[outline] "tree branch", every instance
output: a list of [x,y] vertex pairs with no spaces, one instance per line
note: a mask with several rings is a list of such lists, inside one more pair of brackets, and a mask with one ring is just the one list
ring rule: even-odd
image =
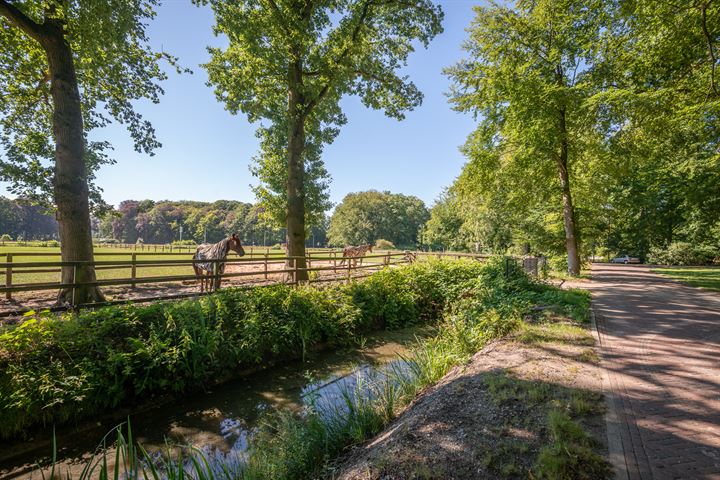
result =
[[[285,18],[274,0],[267,0],[271,8],[275,14],[281,27],[285,33],[288,37],[292,36],[288,26]],[[5,0],[0,0],[1,2]]]
[[713,44],[713,40],[711,35],[708,30],[707,25],[707,9],[713,1],[709,0],[709,1],[702,5],[701,9],[702,17],[702,22],[701,22],[704,35],[705,35],[708,47],[709,54],[711,61],[711,74],[710,79],[711,85],[711,89],[716,96],[718,93],[717,88],[715,82],[715,74],[717,59],[714,52]]
[[[363,7],[363,9],[349,41],[344,49],[333,63],[337,65],[341,63],[347,56],[350,52],[352,47],[355,43],[369,12],[371,6],[373,2],[372,0],[367,0]],[[336,75],[338,74],[339,68],[330,75],[330,79],[326,83],[316,97],[311,100],[307,105],[304,112],[307,114],[326,96],[335,80]]]
[[15,6],[6,0],[0,0],[0,14],[17,27],[29,36],[39,42],[43,40],[45,36],[45,32],[43,26],[34,21]]

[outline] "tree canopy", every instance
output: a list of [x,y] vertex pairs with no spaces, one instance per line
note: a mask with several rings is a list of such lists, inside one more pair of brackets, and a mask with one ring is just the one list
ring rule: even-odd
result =
[[68,0],[16,1],[0,0],[0,64],[4,70],[0,80],[0,147],[0,178],[11,183],[11,190],[55,208],[61,244],[62,269],[61,284],[82,283],[81,287],[60,289],[58,303],[81,304],[105,299],[97,286],[94,268],[90,262],[94,259],[90,215],[91,205],[103,207],[99,192],[93,185],[94,173],[101,164],[112,162],[105,152],[111,146],[106,142],[89,140],[88,131],[106,125],[113,119],[127,126],[137,149],[149,153],[158,146],[152,127],[133,109],[132,100],[143,98],[156,102],[162,91],[157,82],[165,78],[158,62],[162,57],[174,64],[174,58],[150,49],[145,32],[146,22],[153,17],[157,0],[114,0],[107,2],[88,0]]
[[[478,8],[466,43],[467,59],[447,70],[454,83],[450,98],[456,109],[477,115],[480,123],[463,148],[469,163],[437,205],[422,237],[429,243],[459,239],[466,247],[493,251],[528,250],[557,255],[567,248],[568,219],[573,220],[579,253],[585,256],[594,253],[630,253],[644,257],[677,241],[713,244],[720,256],[720,242],[712,235],[719,228],[720,184],[718,65],[717,43],[720,38],[720,7],[715,1],[661,2],[646,0],[597,1],[593,0],[521,0]],[[565,149],[567,180],[557,161]],[[572,207],[568,213],[563,186],[565,182]]]
[[[126,200],[120,203],[117,209],[109,212],[97,221],[96,236],[102,239],[110,239],[123,243],[136,243],[140,238],[144,243],[163,244],[180,241],[180,227],[183,231],[182,240],[196,243],[216,242],[236,231],[244,244],[270,246],[284,242],[284,231],[267,220],[261,205],[229,200],[221,200],[213,202],[181,201]],[[326,244],[324,221],[320,227],[313,230],[316,243]]]
[[57,223],[54,218],[46,213],[41,207],[37,206],[26,200],[21,199],[17,200],[13,200],[0,196],[0,235],[6,235],[15,240],[54,239],[57,238]]
[[159,63],[163,59],[176,66],[176,59],[166,53],[153,51],[149,46],[146,31],[147,23],[155,17],[154,9],[160,0],[113,0],[105,3],[88,0],[57,1],[53,0],[28,0],[9,2],[2,0],[0,4],[0,89],[3,93],[0,97],[0,178],[10,183],[10,192],[53,207],[53,176],[55,153],[49,66],[42,43],[38,41],[44,29],[60,28],[71,50],[80,93],[85,154],[92,203],[97,207],[104,207],[99,188],[93,186],[94,173],[101,165],[115,162],[108,152],[112,147],[107,141],[89,139],[89,132],[103,127],[114,121],[127,126],[137,151],[151,154],[160,144],[151,125],[134,109],[133,100],[144,99],[157,103],[163,91],[159,83],[167,77]]
[[389,241],[399,248],[415,248],[417,243],[419,229],[429,218],[428,210],[422,201],[417,197],[371,190],[365,192],[351,193],[345,196],[343,200],[335,209],[329,221],[328,238],[330,244],[336,246],[367,244],[374,244],[377,240],[382,239]]
[[358,95],[365,106],[384,111],[387,116],[402,119],[405,112],[421,104],[422,95],[414,84],[398,72],[418,44],[425,46],[441,31],[442,10],[428,0],[332,0],[299,2],[288,0],[206,0],[198,3],[211,3],[216,18],[215,33],[227,35],[230,44],[225,48],[210,48],[211,59],[206,68],[217,97],[231,113],[244,113],[251,122],[260,122],[261,152],[254,172],[261,178],[260,197],[274,217],[286,223],[290,255],[301,257],[299,267],[304,269],[304,241],[307,233],[306,222],[313,223],[313,216],[328,207],[326,189],[328,177],[321,160],[322,146],[333,141],[346,120],[339,103],[344,95]]

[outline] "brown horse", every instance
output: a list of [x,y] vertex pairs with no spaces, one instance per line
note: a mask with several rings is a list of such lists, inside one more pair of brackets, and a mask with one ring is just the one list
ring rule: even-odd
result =
[[[230,237],[226,238],[215,244],[206,244],[198,246],[192,260],[203,260],[200,262],[194,262],[193,266],[196,276],[200,282],[200,293],[206,290],[209,292],[215,291],[220,288],[222,277],[218,276],[224,274],[225,264],[224,262],[230,250],[234,251],[240,257],[244,256],[245,252],[236,233],[233,233]],[[214,278],[214,282],[210,281]]]
[[372,252],[373,245],[366,244],[365,245],[355,246],[346,246],[343,250],[343,258],[339,266],[345,264],[346,260],[351,259],[348,263],[352,262],[353,266],[357,266],[358,260],[359,259],[362,265],[362,257],[364,257],[367,252]]

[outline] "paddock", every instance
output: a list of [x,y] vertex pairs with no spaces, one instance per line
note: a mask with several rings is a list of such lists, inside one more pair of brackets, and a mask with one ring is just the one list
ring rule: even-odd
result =
[[[109,301],[102,304],[89,304],[82,307],[98,307],[103,305],[133,302],[146,302],[196,296],[200,295],[198,282],[193,271],[193,261],[187,249],[178,253],[135,250],[122,252],[98,250],[94,263],[97,275],[96,284],[101,287]],[[55,309],[54,303],[59,288],[77,288],[86,284],[60,284],[60,267],[78,266],[83,262],[67,263],[57,261],[58,253],[35,251],[5,252],[6,261],[0,264],[0,275],[5,274],[4,286],[0,288],[0,323],[15,323],[25,313],[32,310]],[[316,284],[326,282],[349,282],[363,278],[380,269],[408,263],[415,260],[433,257],[442,258],[471,258],[482,260],[486,256],[473,254],[426,252],[380,251],[364,256],[357,265],[347,261],[342,265],[342,250],[321,249],[307,251],[306,261],[309,278],[308,283]],[[245,257],[229,255],[225,261],[225,272],[221,275],[224,287],[258,287],[277,284],[297,284],[299,270],[296,257],[288,257],[280,250],[261,249],[248,247]]]

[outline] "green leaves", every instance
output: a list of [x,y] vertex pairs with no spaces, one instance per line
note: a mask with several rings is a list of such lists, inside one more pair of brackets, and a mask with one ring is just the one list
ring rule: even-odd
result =
[[416,197],[371,190],[365,192],[351,193],[347,195],[335,210],[330,220],[328,234],[330,243],[339,246],[370,244],[374,245],[377,239],[388,240],[400,248],[412,248],[416,245],[419,228],[428,220],[428,212],[423,202]]
[[[288,133],[293,120],[299,119],[304,123],[305,143],[302,159],[305,171],[304,194],[307,223],[317,224],[323,212],[330,208],[327,191],[330,178],[321,161],[322,146],[333,141],[346,119],[338,104],[344,95],[358,95],[365,106],[384,111],[387,116],[402,119],[405,112],[421,104],[422,95],[412,82],[398,74],[397,70],[405,65],[416,41],[425,46],[441,31],[442,10],[428,0],[399,1],[353,0],[330,0],[299,3],[286,0],[247,0],[243,1],[209,0],[216,17],[215,34],[228,36],[229,44],[226,48],[210,48],[211,59],[205,66],[217,98],[233,114],[243,113],[252,122],[264,122],[257,131],[261,141],[261,151],[251,171],[262,181],[256,192],[274,220],[279,224],[286,222]],[[289,95],[300,101],[296,112],[288,103]]]
[[[644,256],[651,247],[661,248],[675,240],[711,242],[708,234],[716,224],[720,205],[718,154],[720,99],[713,88],[718,62],[716,53],[720,32],[720,7],[713,2],[660,3],[648,0],[599,1],[593,0],[521,1],[478,7],[465,47],[469,57],[446,71],[454,83],[450,95],[455,109],[475,115],[480,121],[477,130],[470,135],[463,149],[469,161],[449,191],[463,224],[454,231],[471,232],[465,244],[477,242],[489,250],[501,251],[511,244],[549,253],[562,251],[564,241],[557,167],[561,142],[565,140],[578,235],[586,253],[598,247]],[[504,227],[511,229],[512,241],[492,245],[485,232],[496,232]],[[559,132],[557,112],[564,111],[566,133]]]
[[[70,46],[80,89],[86,145],[86,161],[91,181],[94,173],[102,164],[115,163],[106,153],[111,147],[108,143],[88,140],[88,133],[113,121],[126,125],[137,151],[151,154],[160,144],[150,123],[134,110],[133,101],[147,99],[157,104],[163,91],[159,83],[167,77],[160,65],[163,60],[178,71],[182,71],[175,58],[163,52],[155,52],[149,47],[146,32],[147,23],[155,16],[154,8],[159,4],[159,0],[114,0],[106,2],[75,0],[65,2],[48,1],[16,1],[11,3],[40,32],[59,24],[63,30],[65,40]],[[47,59],[40,41],[30,36],[6,16],[0,15],[0,62],[3,72],[0,78],[0,147],[0,178],[11,183],[11,192],[46,202],[51,196],[52,162],[55,152],[51,122],[52,110],[49,99],[49,83]],[[98,206],[103,206],[99,191],[91,186],[91,200]]]
[[279,285],[255,289],[226,289],[198,300],[112,307],[58,316],[46,312],[0,334],[0,438],[6,438],[40,422],[50,423],[76,419],[122,405],[127,406],[159,393],[184,392],[211,384],[214,379],[273,358],[285,360],[296,359],[310,347],[322,341],[336,346],[352,342],[362,333],[383,327],[399,328],[422,322],[436,321],[448,303],[456,299],[461,288],[469,282],[477,282],[478,274],[500,269],[497,263],[488,268],[475,261],[428,261],[376,273],[366,281],[321,288]]

